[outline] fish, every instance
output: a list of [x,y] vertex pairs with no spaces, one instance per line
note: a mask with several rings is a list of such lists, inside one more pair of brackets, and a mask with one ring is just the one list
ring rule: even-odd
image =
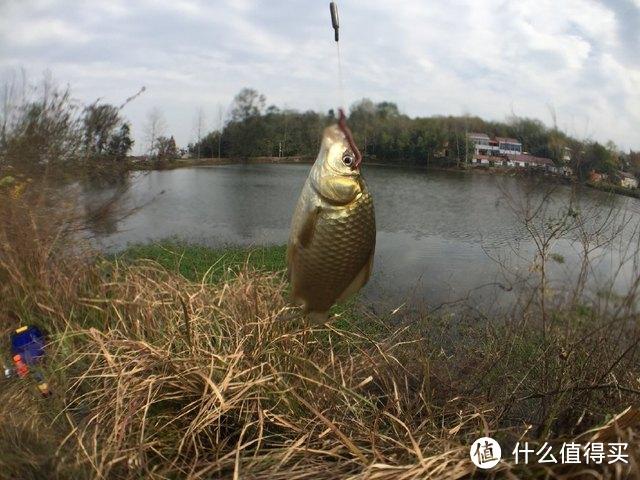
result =
[[361,174],[362,157],[347,126],[344,112],[340,110],[339,124],[329,126],[324,130],[319,152],[301,191],[292,219],[287,251],[287,270],[293,302],[301,306],[311,323],[323,323],[327,321],[329,309],[337,302],[344,301],[359,291],[368,281],[372,271],[376,239],[376,228],[373,198]]

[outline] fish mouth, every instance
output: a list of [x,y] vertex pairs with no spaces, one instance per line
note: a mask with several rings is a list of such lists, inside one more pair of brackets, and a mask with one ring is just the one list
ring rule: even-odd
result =
[[359,168],[362,161],[362,155],[357,147],[353,138],[352,132],[346,124],[346,116],[343,109],[341,107],[339,110],[339,115],[338,126],[344,135],[350,147],[353,152],[355,157],[355,161],[351,167],[352,170],[356,170]]

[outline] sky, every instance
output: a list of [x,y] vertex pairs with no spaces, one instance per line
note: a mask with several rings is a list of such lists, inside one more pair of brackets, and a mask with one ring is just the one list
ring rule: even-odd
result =
[[100,99],[118,105],[145,85],[146,91],[123,109],[123,115],[131,122],[138,153],[144,148],[144,127],[151,109],[159,108],[166,120],[166,134],[173,134],[181,147],[196,138],[197,109],[203,109],[207,131],[218,127],[235,94],[243,87],[252,87],[267,96],[267,103],[291,109],[324,111],[368,97],[374,101],[393,101],[409,116],[474,114],[490,120],[504,120],[511,115],[534,117],[552,126],[553,110],[559,127],[578,138],[615,142],[620,148],[640,150],[640,0],[474,0],[470,1],[368,0],[338,0],[340,19],[340,47],[344,89],[340,88],[337,47],[334,43],[327,0],[128,0],[0,0],[0,77],[4,80],[23,68],[34,82],[47,70],[62,85],[69,84],[76,100],[87,103]]

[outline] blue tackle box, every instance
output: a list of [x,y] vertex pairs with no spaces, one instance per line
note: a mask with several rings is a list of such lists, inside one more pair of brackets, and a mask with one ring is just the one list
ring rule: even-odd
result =
[[24,326],[17,329],[11,336],[11,349],[12,355],[20,355],[24,362],[30,366],[36,364],[44,355],[45,337],[39,328],[35,326]]

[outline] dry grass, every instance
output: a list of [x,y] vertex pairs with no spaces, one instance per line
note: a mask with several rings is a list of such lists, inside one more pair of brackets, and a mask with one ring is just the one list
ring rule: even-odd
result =
[[[257,271],[247,267],[214,283],[192,281],[153,262],[97,261],[73,241],[76,223],[71,216],[59,215],[23,195],[1,199],[0,216],[4,221],[0,233],[0,328],[3,337],[20,323],[36,323],[47,328],[51,342],[46,370],[56,396],[40,400],[32,384],[20,381],[4,382],[0,393],[0,478],[116,478],[385,479],[466,478],[477,474],[469,458],[469,445],[479,436],[489,435],[502,439],[507,458],[490,475],[501,477],[626,478],[638,472],[637,418],[628,416],[590,435],[610,435],[631,442],[631,466],[617,470],[606,465],[565,467],[547,471],[540,466],[514,465],[506,447],[521,438],[536,442],[528,425],[501,419],[508,398],[489,398],[484,387],[469,392],[464,378],[451,376],[455,372],[477,377],[471,356],[463,366],[460,357],[446,354],[433,332],[412,325],[370,335],[357,328],[342,329],[331,325],[310,329],[287,303],[282,275]],[[627,398],[622,399],[594,418],[595,423],[622,410]],[[361,324],[377,321],[362,314]],[[515,377],[509,384],[529,380]]]
[[[352,475],[379,478],[424,478],[426,474],[461,477],[471,472],[463,437],[447,433],[468,419],[464,430],[476,432],[481,426],[481,418],[459,419],[454,401],[446,411],[430,405],[423,358],[406,367],[399,359],[413,347],[396,336],[377,343],[357,334],[329,328],[309,330],[290,318],[282,293],[284,286],[279,276],[247,271],[217,286],[191,284],[149,265],[114,268],[101,296],[84,300],[112,322],[108,330],[91,329],[76,333],[82,336],[82,347],[76,354],[79,370],[70,386],[68,412],[83,412],[82,427],[74,441],[86,446],[97,475],[125,477],[135,471],[161,478],[175,476],[197,478],[228,476],[260,478],[333,478]],[[128,298],[136,301],[114,303],[111,298]]]

